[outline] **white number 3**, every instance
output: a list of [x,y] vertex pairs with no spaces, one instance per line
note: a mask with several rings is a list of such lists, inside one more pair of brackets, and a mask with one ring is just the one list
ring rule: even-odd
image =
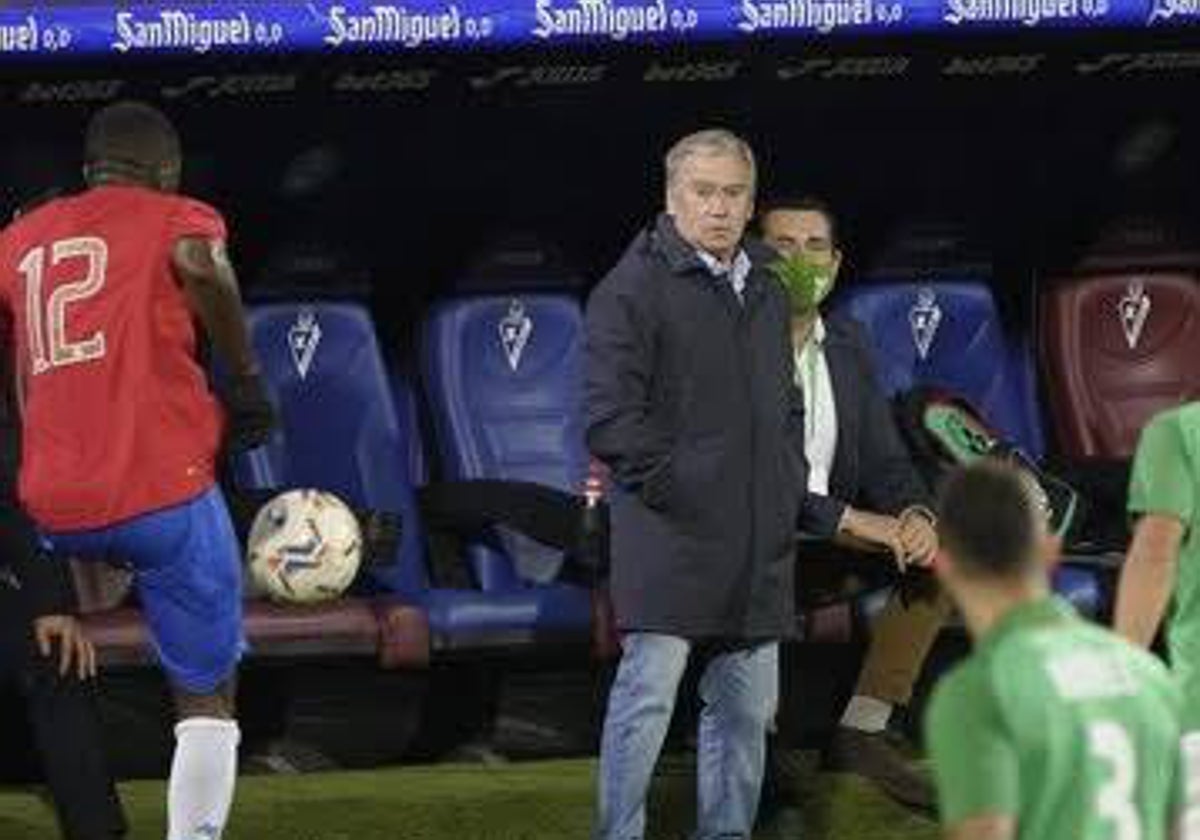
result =
[[46,263],[46,247],[35,247],[24,256],[17,268],[25,277],[25,295],[26,317],[33,374],[38,375],[58,367],[83,363],[103,358],[106,351],[105,335],[100,330],[84,339],[73,342],[67,340],[66,310],[68,305],[91,297],[101,291],[106,281],[108,250],[105,240],[94,237],[80,237],[56,241],[49,247],[51,267],[69,260],[85,259],[87,263],[85,276],[81,280],[59,284],[43,305],[42,297]]
[[1123,727],[1111,721],[1099,721],[1088,726],[1089,749],[1092,757],[1105,763],[1111,771],[1109,781],[1097,792],[1096,803],[1097,812],[1112,824],[1114,829],[1114,840],[1142,840],[1143,835],[1139,815],[1134,802],[1137,773],[1136,756],[1131,740]]

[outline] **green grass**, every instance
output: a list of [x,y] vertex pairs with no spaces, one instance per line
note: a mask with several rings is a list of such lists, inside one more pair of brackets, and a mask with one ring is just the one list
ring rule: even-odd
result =
[[[459,765],[298,776],[254,776],[241,778],[227,840],[488,840],[587,839],[592,815],[595,763],[588,760],[511,764],[495,768]],[[774,836],[811,840],[933,840],[937,835],[932,823],[913,816],[856,778],[805,773],[801,785],[803,832],[790,828]],[[665,760],[652,794],[649,837],[655,840],[682,840],[692,826],[693,778],[687,761]],[[47,840],[56,836],[48,807],[30,791],[0,790],[0,837],[4,840]],[[165,785],[161,782],[132,782],[121,787],[133,828],[130,840],[162,840]]]

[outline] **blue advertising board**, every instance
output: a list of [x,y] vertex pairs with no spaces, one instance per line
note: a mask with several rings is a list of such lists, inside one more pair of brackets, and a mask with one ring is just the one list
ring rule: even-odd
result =
[[800,36],[823,38],[892,34],[1000,31],[1175,28],[1200,24],[1200,0],[411,0],[405,3],[322,2],[140,2],[115,4],[69,0],[64,4],[9,3],[0,5],[0,61],[32,57],[88,58],[144,54],[167,55],[400,52],[457,49],[482,51],[497,47],[619,43],[653,44],[750,41]]

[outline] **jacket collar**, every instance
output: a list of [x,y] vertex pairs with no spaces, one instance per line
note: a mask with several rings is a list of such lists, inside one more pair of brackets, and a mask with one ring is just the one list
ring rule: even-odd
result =
[[854,343],[853,333],[849,325],[842,316],[833,316],[823,315],[821,319],[824,327],[824,344],[829,345],[846,345]]
[[[662,255],[673,273],[684,274],[701,271],[707,274],[711,272],[695,248],[680,235],[672,217],[665,212],[658,215],[652,228],[648,233],[648,240],[650,247]],[[743,237],[740,247],[750,261],[751,270],[747,279],[748,284],[758,270],[769,264],[775,257],[774,252],[767,246],[750,237]]]

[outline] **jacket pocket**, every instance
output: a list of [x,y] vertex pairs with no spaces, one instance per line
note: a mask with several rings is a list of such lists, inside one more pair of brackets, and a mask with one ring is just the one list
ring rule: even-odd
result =
[[681,443],[674,448],[669,462],[670,486],[667,495],[666,511],[683,520],[695,521],[715,517],[719,512],[721,500],[727,497],[726,488],[722,488],[722,466],[726,449],[723,437],[716,436]]

